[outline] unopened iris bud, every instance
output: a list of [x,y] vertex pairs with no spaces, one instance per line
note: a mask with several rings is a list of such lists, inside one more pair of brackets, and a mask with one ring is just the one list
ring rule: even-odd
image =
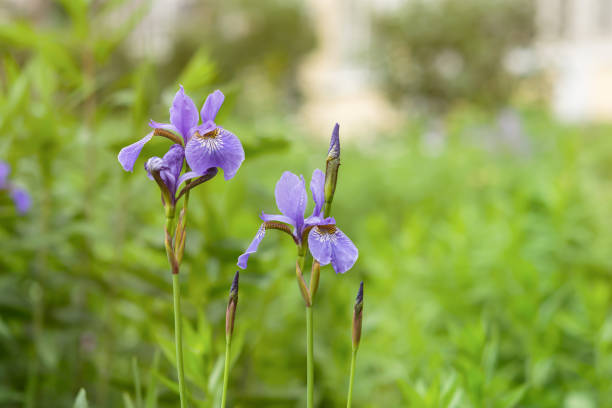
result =
[[325,183],[324,191],[325,195],[325,217],[329,216],[331,205],[335,191],[337,181],[338,169],[340,165],[340,153],[339,130],[339,124],[336,123],[331,138],[326,162]]
[[358,349],[361,337],[362,328],[363,306],[363,282],[361,282],[357,297],[356,298],[354,307],[352,335],[353,347],[354,351]]
[[233,334],[236,309],[238,301],[239,274],[238,270],[235,275],[230,289],[227,309],[226,310],[226,339],[228,342]]

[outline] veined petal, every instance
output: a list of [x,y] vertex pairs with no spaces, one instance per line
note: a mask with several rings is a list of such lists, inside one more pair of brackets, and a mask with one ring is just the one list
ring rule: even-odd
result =
[[223,103],[225,98],[223,93],[219,90],[215,90],[213,93],[209,94],[202,108],[201,113],[201,117],[203,124],[207,121],[214,122],[215,118]]
[[256,252],[260,243],[263,239],[265,235],[265,228],[263,224],[262,224],[259,229],[257,233],[252,241],[249,246],[243,254],[239,256],[237,264],[241,269],[246,269],[248,260],[250,255],[251,254]]
[[330,263],[332,255],[331,240],[334,237],[330,234],[325,232],[318,227],[314,227],[310,232],[308,237],[308,241],[309,249],[314,258],[322,265],[326,265]]
[[358,250],[352,241],[338,228],[335,234],[336,239],[332,241],[331,245],[332,247],[332,256],[331,263],[336,273],[344,273],[353,267],[358,257]]
[[199,173],[203,173],[211,167],[220,167],[224,172],[224,178],[227,180],[231,179],[237,172],[245,157],[243,148],[238,138],[233,134],[225,129],[217,128],[217,131],[203,135],[197,133],[191,138],[187,144],[185,152],[187,162],[192,169]]
[[304,221],[304,215],[307,199],[304,179],[286,170],[277,183],[275,189],[275,196],[277,205],[282,214],[293,220],[293,224],[300,234]]
[[354,264],[358,257],[358,250],[349,238],[339,229],[334,225],[320,225],[312,229],[308,237],[309,248],[314,258],[322,265],[326,265],[331,263],[336,273],[343,273],[349,270]]
[[150,141],[153,136],[153,131],[137,142],[125,147],[119,152],[118,159],[124,170],[132,172],[135,163],[143,147],[146,143]]
[[191,129],[197,125],[198,121],[198,113],[197,108],[193,101],[189,96],[185,94],[183,86],[181,85],[179,90],[176,94],[170,109],[170,121],[183,137],[186,142],[191,135],[189,133]]
[[321,211],[322,210],[325,198],[324,197],[324,192],[325,174],[319,169],[315,169],[311,178],[310,187],[315,207],[313,210],[312,216],[322,216]]
[[11,196],[15,204],[17,211],[21,214],[25,214],[30,209],[31,205],[31,199],[28,193],[24,190],[20,188],[13,188],[11,191]]

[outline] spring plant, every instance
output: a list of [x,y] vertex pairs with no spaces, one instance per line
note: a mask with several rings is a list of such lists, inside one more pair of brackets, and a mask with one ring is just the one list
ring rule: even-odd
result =
[[[174,143],[163,157],[152,157],[146,161],[145,168],[150,179],[154,180],[159,186],[165,211],[165,247],[172,273],[177,373],[181,408],[185,408],[187,395],[184,376],[184,369],[182,345],[180,286],[178,275],[184,252],[189,193],[191,189],[213,178],[218,172],[217,167],[222,169],[226,180],[232,179],[244,160],[244,151],[238,138],[227,130],[216,125],[215,118],[224,100],[223,92],[217,90],[208,96],[199,114],[195,104],[180,85],[170,108],[170,123],[159,123],[152,120],[148,124],[153,130],[140,140],[122,149],[117,157],[125,171],[133,171],[134,165],[144,145],[155,136],[165,137]],[[183,197],[182,207],[175,227],[176,206]]]
[[14,203],[17,213],[24,214],[28,212],[31,206],[31,198],[27,191],[15,185],[7,179],[10,173],[10,167],[7,163],[0,160],[0,193],[5,192],[9,194]]
[[[283,173],[275,188],[276,205],[282,214],[277,215],[261,214],[262,223],[254,238],[246,250],[238,259],[238,266],[245,269],[250,255],[256,252],[268,229],[280,230],[291,236],[297,248],[296,273],[299,289],[306,305],[307,359],[307,407],[312,408],[314,404],[314,355],[313,308],[315,296],[319,285],[320,267],[331,264],[336,273],[344,273],[353,267],[358,257],[358,250],[351,240],[337,227],[335,219],[330,217],[331,205],[335,191],[340,160],[339,126],[337,123],[332,133],[327,159],[325,175],[319,168],[314,170],[310,184],[314,207],[312,214],[305,218],[307,195],[304,178],[287,171]],[[303,273],[306,257],[309,252],[313,259],[309,286],[304,279]]]

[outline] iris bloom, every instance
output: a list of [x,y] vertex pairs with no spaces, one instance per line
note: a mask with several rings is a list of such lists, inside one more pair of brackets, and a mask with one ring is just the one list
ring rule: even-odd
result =
[[10,173],[10,166],[6,163],[0,160],[0,190],[6,190],[10,195],[14,203],[18,213],[23,214],[29,211],[31,204],[31,199],[29,195],[26,190],[17,187],[8,181],[8,177]]
[[358,256],[358,251],[353,242],[336,226],[334,217],[324,218],[323,214],[325,174],[317,168],[313,173],[310,185],[311,192],[315,206],[310,217],[304,218],[307,202],[307,195],[304,178],[287,171],[283,173],[275,188],[275,195],[277,206],[281,213],[280,215],[271,215],[262,213],[260,218],[264,221],[248,248],[238,259],[238,266],[245,270],[250,255],[256,251],[265,234],[267,229],[279,229],[291,235],[297,246],[301,248],[306,244],[314,258],[323,266],[331,263],[336,273],[344,273],[353,266]]
[[[235,175],[244,159],[244,151],[238,138],[230,132],[216,125],[215,118],[224,100],[223,92],[217,90],[208,96],[199,114],[193,101],[185,92],[181,85],[179,90],[176,94],[170,109],[170,123],[159,123],[151,120],[149,124],[154,130],[138,141],[122,149],[119,154],[118,159],[123,168],[127,171],[132,171],[135,163],[144,145],[151,140],[154,135],[162,135],[176,142],[164,157],[172,170],[176,169],[175,164],[180,162],[182,167],[183,156],[192,171],[191,177],[204,175],[212,168],[223,168],[225,180],[229,180]],[[181,155],[181,160],[173,161]]]

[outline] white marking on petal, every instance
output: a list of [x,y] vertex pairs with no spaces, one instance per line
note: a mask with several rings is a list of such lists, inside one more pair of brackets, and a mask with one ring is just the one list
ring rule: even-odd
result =
[[337,240],[337,230],[335,226],[317,226],[314,231],[314,235],[316,239],[320,242],[325,243],[335,243]]

